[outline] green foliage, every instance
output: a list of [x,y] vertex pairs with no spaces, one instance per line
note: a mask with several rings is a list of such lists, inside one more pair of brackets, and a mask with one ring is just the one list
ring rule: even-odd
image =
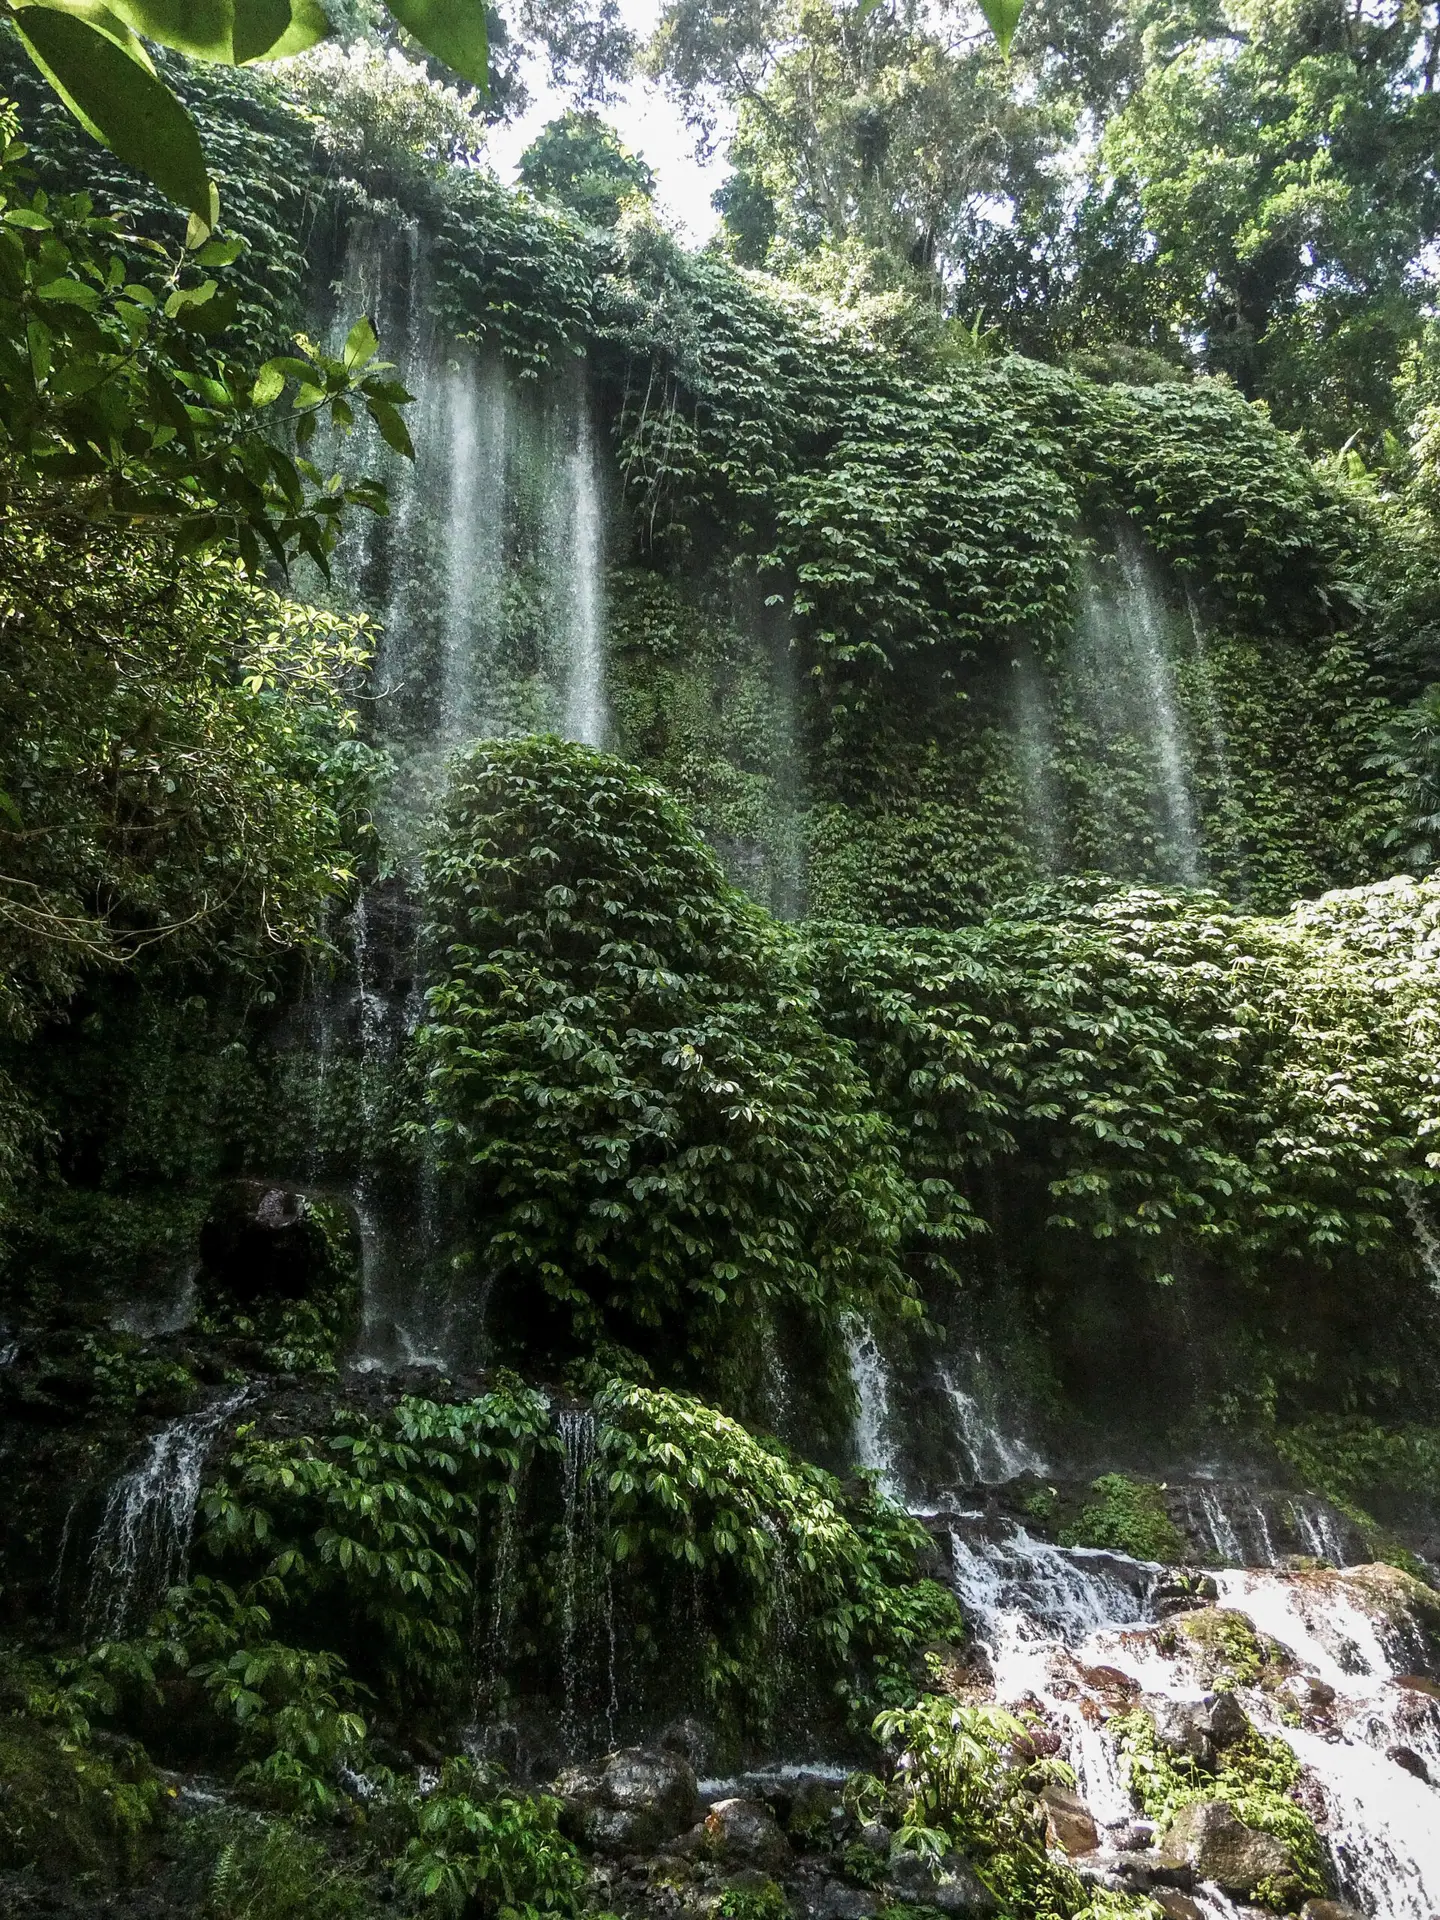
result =
[[[544,1400],[514,1381],[474,1400],[453,1405],[407,1397],[383,1424],[353,1419],[321,1443],[311,1438],[267,1440],[246,1432],[224,1475],[204,1493],[199,1548],[220,1565],[239,1564],[248,1578],[238,1601],[242,1617],[252,1608],[266,1631],[272,1616],[332,1637],[343,1620],[339,1643],[353,1668],[388,1690],[408,1689],[414,1698],[440,1696],[463,1675],[477,1534],[514,1501],[514,1475],[524,1454],[537,1445],[554,1446]],[[232,1658],[243,1662],[250,1642],[241,1635]]]
[[1397,1233],[1407,1180],[1426,1180],[1435,1088],[1425,1038],[1435,1017],[1425,956],[1439,902],[1432,884],[1401,880],[1328,896],[1277,921],[1239,913],[1210,896],[1072,885],[1034,900],[1023,911],[953,935],[824,928],[814,938],[816,975],[827,1016],[857,1047],[882,1105],[906,1131],[906,1159],[949,1233],[968,1222],[971,1173],[1014,1152],[1043,1175],[1052,1226],[1149,1246],[1159,1278],[1178,1235],[1241,1260],[1287,1251],[1318,1260],[1379,1250]]
[[1156,1739],[1153,1720],[1138,1710],[1111,1723],[1127,1767],[1130,1787],[1145,1814],[1163,1825],[1185,1806],[1200,1801],[1226,1801],[1243,1822],[1281,1840],[1290,1851],[1293,1872],[1278,1883],[1262,1885],[1257,1894],[1260,1903],[1283,1912],[1295,1911],[1307,1897],[1323,1898],[1326,1881],[1322,1850],[1312,1819],[1292,1797],[1301,1780],[1301,1764],[1284,1740],[1251,1731],[1222,1751],[1213,1773],[1189,1756],[1173,1753]]
[[927,1693],[910,1709],[884,1713],[875,1721],[875,1735],[896,1753],[896,1787],[903,1806],[902,1824],[893,1844],[934,1860],[953,1850],[960,1853],[994,1895],[1002,1912],[1076,1920],[1083,1913],[1135,1910],[1130,1902],[1098,1903],[1075,1875],[1045,1850],[1046,1816],[1037,1795],[1050,1779],[1073,1785],[1073,1777],[1063,1763],[1036,1759],[1024,1722],[999,1707],[960,1704],[948,1696]]
[[0,1825],[0,1867],[36,1871],[49,1878],[89,1877],[91,1884],[113,1885],[132,1876],[139,1862],[142,1840],[158,1809],[161,1785],[142,1755],[122,1751],[107,1756],[64,1736],[64,1730],[15,1711],[0,1712],[0,1777],[5,1781],[5,1819]]
[[214,1853],[214,1863],[202,1912],[203,1920],[366,1920],[377,1908],[356,1876],[334,1863],[322,1842],[283,1820],[229,1815],[219,1820],[205,1817],[190,1822],[184,1838],[188,1848]]
[[1243,1613],[1224,1607],[1205,1607],[1182,1616],[1175,1629],[1190,1646],[1200,1677],[1209,1688],[1232,1690],[1261,1683],[1274,1645],[1264,1642]]
[[834,1478],[699,1401],[669,1392],[616,1382],[599,1397],[599,1457],[610,1527],[611,1553],[627,1576],[627,1594],[637,1620],[664,1603],[664,1570],[678,1561],[704,1578],[711,1629],[704,1652],[705,1684],[712,1703],[734,1727],[761,1731],[771,1720],[787,1684],[813,1677],[848,1701],[853,1717],[864,1719],[877,1703],[900,1703],[912,1697],[914,1665],[928,1643],[958,1638],[961,1623],[951,1594],[915,1573],[926,1538],[919,1526],[878,1494],[843,1495]]
[[596,113],[571,110],[546,125],[520,158],[517,172],[520,183],[538,198],[566,206],[591,226],[614,227],[627,201],[652,198],[655,184],[653,170],[640,158],[623,147],[613,129]]
[[[180,98],[154,66],[143,40],[150,40],[198,59],[227,65],[284,58],[304,51],[331,33],[331,22],[316,0],[229,0],[225,7],[175,7],[164,0],[123,0],[98,15],[81,0],[48,0],[38,11],[32,0],[8,0],[4,11],[37,69],[88,134],[152,181],[165,195],[189,210],[198,238],[206,237],[218,218],[218,194],[208,175],[198,132]],[[483,92],[488,80],[487,10],[446,0],[386,0],[395,19],[418,42]]]
[[848,1049],[825,1034],[799,967],[796,940],[740,895],[664,793],[616,760],[554,739],[479,746],[460,763],[427,875],[439,967],[422,1044],[440,1149],[465,1178],[479,1275],[544,1292],[566,1308],[577,1340],[615,1339],[686,1375],[747,1385],[758,1358],[746,1322],[777,1304],[809,1313],[823,1329],[851,1302],[905,1307],[910,1288],[895,1256],[909,1200],[884,1122],[869,1111]]
[[167,1409],[188,1399],[196,1384],[192,1372],[181,1363],[145,1354],[139,1342],[131,1336],[88,1336],[84,1347],[91,1361],[97,1401],[116,1410],[130,1412],[142,1405]]
[[897,1771],[906,1802],[900,1835],[901,1845],[923,1850],[909,1838],[935,1831],[950,1839],[984,1832],[1006,1785],[1014,1746],[1026,1733],[1022,1722],[1006,1710],[993,1706],[964,1706],[943,1695],[927,1694],[913,1708],[889,1710],[876,1718],[873,1730],[878,1741],[899,1751]]
[[417,1803],[417,1831],[395,1865],[396,1884],[417,1911],[459,1920],[468,1914],[482,1920],[538,1920],[546,1914],[572,1920],[582,1911],[583,1866],[571,1843],[556,1831],[559,1803],[551,1798],[514,1793],[467,1759],[447,1761],[436,1789]]
[[0,426],[6,455],[3,501],[43,527],[104,522],[149,529],[174,539],[181,553],[236,543],[253,573],[260,571],[262,550],[281,564],[303,551],[325,571],[346,506],[384,510],[384,490],[368,479],[335,484],[290,445],[307,446],[320,420],[347,431],[358,408],[368,412],[394,447],[410,447],[398,409],[410,396],[386,374],[369,321],[356,321],[341,357],[328,356],[304,340],[259,367],[225,354],[208,339],[234,323],[240,297],[221,280],[242,249],[239,240],[210,240],[192,255],[171,252],[96,211],[85,193],[57,199],[23,189],[23,157],[12,123],[0,175],[5,237],[0,244]]
[[1139,1559],[1173,1564],[1185,1556],[1185,1540],[1166,1510],[1162,1488],[1130,1479],[1121,1473],[1102,1476],[1092,1484],[1091,1492],[1098,1496],[1060,1536],[1061,1545],[1109,1549],[1134,1556]]
[[787,1920],[790,1910],[784,1890],[773,1880],[759,1887],[727,1887],[721,1894],[718,1910],[723,1920]]

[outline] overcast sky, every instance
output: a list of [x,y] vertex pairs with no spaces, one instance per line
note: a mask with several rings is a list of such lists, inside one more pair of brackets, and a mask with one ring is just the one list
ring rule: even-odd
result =
[[[601,111],[617,129],[623,143],[648,161],[657,174],[657,201],[693,244],[709,238],[719,219],[709,201],[728,170],[719,158],[704,166],[695,159],[693,135],[672,103],[650,82],[637,78],[622,101]],[[531,64],[525,76],[534,101],[528,112],[514,123],[491,130],[489,154],[503,180],[513,181],[517,160],[543,126],[570,103],[550,88],[544,61]],[[619,0],[622,16],[643,42],[653,30],[660,10],[659,0]]]

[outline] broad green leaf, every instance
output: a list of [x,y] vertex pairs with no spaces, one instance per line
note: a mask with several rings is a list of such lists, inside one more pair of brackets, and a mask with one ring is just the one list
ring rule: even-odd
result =
[[[301,52],[329,35],[331,23],[314,0],[238,0],[113,0],[113,9],[135,32],[185,54],[223,64],[239,64]],[[67,9],[97,4],[97,0],[40,0],[41,4],[61,4]]]
[[86,130],[128,164],[145,174],[165,195],[209,222],[213,194],[197,131],[186,110],[163,82],[135,62],[113,39],[68,14],[37,6],[25,8],[14,24],[35,65]]
[[207,243],[196,255],[196,264],[202,267],[226,266],[233,263],[244,250],[244,243],[240,238],[233,237],[222,241],[218,240]]
[[252,404],[258,408],[272,404],[282,394],[285,384],[285,370],[280,363],[272,359],[263,365],[256,376],[251,395]]
[[137,33],[152,41],[202,59],[228,64],[233,63],[232,40],[233,12],[231,0],[112,0],[114,11]]
[[133,61],[147,72],[154,73],[153,63],[119,8],[108,5],[105,0],[21,0],[22,7],[33,5],[77,19],[114,42]]
[[1017,28],[1025,7],[1025,0],[979,0],[981,10],[995,38],[1003,57],[1008,60]]
[[93,285],[69,278],[60,278],[41,285],[35,289],[36,298],[50,302],[70,304],[93,310],[100,304],[100,293]]
[[466,81],[488,94],[488,48],[485,0],[385,0],[389,11],[407,32]]
[[344,364],[349,369],[354,369],[367,363],[378,352],[378,340],[373,326],[368,317],[362,315],[354,324],[347,335],[343,351]]
[[235,35],[238,59],[272,61],[297,55],[331,36],[333,30],[330,20],[317,0],[290,0],[288,24],[281,34],[260,53],[239,54],[240,44],[249,42],[249,27],[242,28],[241,11],[238,5]]

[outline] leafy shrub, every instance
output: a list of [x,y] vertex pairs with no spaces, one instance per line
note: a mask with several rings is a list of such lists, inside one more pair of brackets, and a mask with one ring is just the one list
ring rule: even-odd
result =
[[1175,1754],[1157,1740],[1153,1719],[1141,1710],[1116,1719],[1111,1729],[1127,1767],[1130,1787],[1145,1814],[1163,1825],[1185,1806],[1200,1801],[1225,1800],[1243,1822],[1280,1839],[1289,1850],[1294,1872],[1279,1883],[1263,1886],[1256,1895],[1262,1904],[1293,1912],[1308,1897],[1323,1898],[1325,1887],[1324,1859],[1314,1823],[1293,1797],[1303,1773],[1299,1761],[1284,1740],[1251,1731],[1225,1748],[1213,1773],[1188,1755]]
[[849,1050],[824,1032],[791,935],[729,885],[713,856],[659,788],[613,758],[555,739],[480,745],[460,764],[428,875],[435,939],[443,959],[422,1044],[441,1149],[466,1177],[479,1277],[541,1289],[567,1311],[577,1341],[619,1340],[684,1375],[753,1385],[758,1356],[748,1328],[776,1301],[810,1313],[820,1339],[850,1301],[904,1305],[911,1291],[896,1254],[901,1227],[913,1204],[884,1120],[872,1112]]
[[[221,1564],[238,1563],[248,1576],[237,1603],[242,1619],[253,1609],[294,1623],[307,1638],[338,1642],[352,1666],[377,1684],[419,1698],[441,1696],[463,1676],[474,1593],[472,1572],[480,1529],[493,1528],[515,1499],[514,1478],[522,1457],[537,1445],[554,1447],[547,1404],[539,1394],[503,1376],[489,1394],[454,1405],[407,1397],[383,1423],[351,1417],[323,1442],[310,1437],[274,1441],[247,1434],[222,1475],[203,1495],[198,1550]],[[227,1657],[241,1663],[249,1641],[243,1634]]]
[[500,1915],[506,1920],[537,1920],[548,1914],[571,1920],[580,1913],[584,1868],[572,1844],[557,1831],[558,1802],[548,1797],[514,1793],[468,1760],[452,1759],[446,1763],[437,1789],[418,1803],[417,1832],[395,1864],[396,1884],[418,1910],[456,1919]]
[[727,1887],[721,1895],[718,1910],[723,1920],[788,1920],[790,1908],[783,1889],[773,1880],[758,1887]]
[[[896,1783],[904,1814],[894,1844],[935,1860],[960,1850],[1006,1912],[1071,1918],[1085,1911],[1091,1897],[1074,1873],[1046,1853],[1045,1815],[1037,1795],[1049,1779],[1073,1786],[1073,1773],[1059,1761],[1036,1759],[1024,1722],[1000,1707],[963,1705],[948,1696],[927,1693],[910,1709],[882,1713],[873,1724],[876,1736],[894,1752]],[[1116,1902],[1119,1912],[1129,1909],[1130,1902]]]
[[1161,1487],[1134,1481],[1121,1474],[1108,1474],[1097,1479],[1090,1490],[1099,1497],[1084,1509],[1075,1524],[1061,1532],[1061,1545],[1109,1549],[1144,1560],[1174,1563],[1185,1557],[1185,1540],[1166,1510]]
[[775,1442],[758,1439],[725,1414],[683,1395],[617,1382],[599,1397],[599,1453],[616,1561],[628,1572],[628,1593],[637,1614],[663,1605],[664,1576],[678,1561],[704,1579],[710,1629],[705,1654],[705,1685],[711,1700],[734,1726],[764,1729],[785,1688],[813,1670],[864,1719],[877,1703],[913,1698],[913,1668],[927,1643],[960,1637],[961,1621],[952,1595],[917,1574],[917,1558],[927,1542],[922,1528],[881,1496],[868,1492],[844,1496],[836,1480]]
[[323,1842],[283,1821],[230,1815],[218,1821],[204,1818],[191,1823],[188,1846],[215,1856],[202,1912],[203,1920],[363,1920],[379,1911],[361,1880],[333,1860]]

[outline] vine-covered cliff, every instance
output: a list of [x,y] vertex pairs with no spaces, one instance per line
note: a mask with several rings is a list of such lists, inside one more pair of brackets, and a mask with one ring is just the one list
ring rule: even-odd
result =
[[[387,481],[389,509],[265,586],[220,553],[185,559],[155,535],[1,520],[0,941],[5,959],[1,1152],[0,1893],[25,1911],[246,1914],[718,1912],[733,1920],[945,1912],[1155,1917],[1346,1900],[1385,1920],[1433,1900],[1437,1681],[1440,884],[1412,752],[1435,636],[1435,537],[1423,491],[1384,489],[1347,460],[1314,462],[1225,380],[1110,381],[1006,353],[899,293],[834,302],[679,244],[643,206],[597,228],[439,155],[421,92],[354,68],[330,100],[176,71],[216,160],[234,237],[215,352],[364,354],[363,311],[406,390],[324,455]],[[81,248],[77,189],[132,209],[120,237],[135,265],[169,219],[5,56],[30,149],[5,161],[15,203]]]

